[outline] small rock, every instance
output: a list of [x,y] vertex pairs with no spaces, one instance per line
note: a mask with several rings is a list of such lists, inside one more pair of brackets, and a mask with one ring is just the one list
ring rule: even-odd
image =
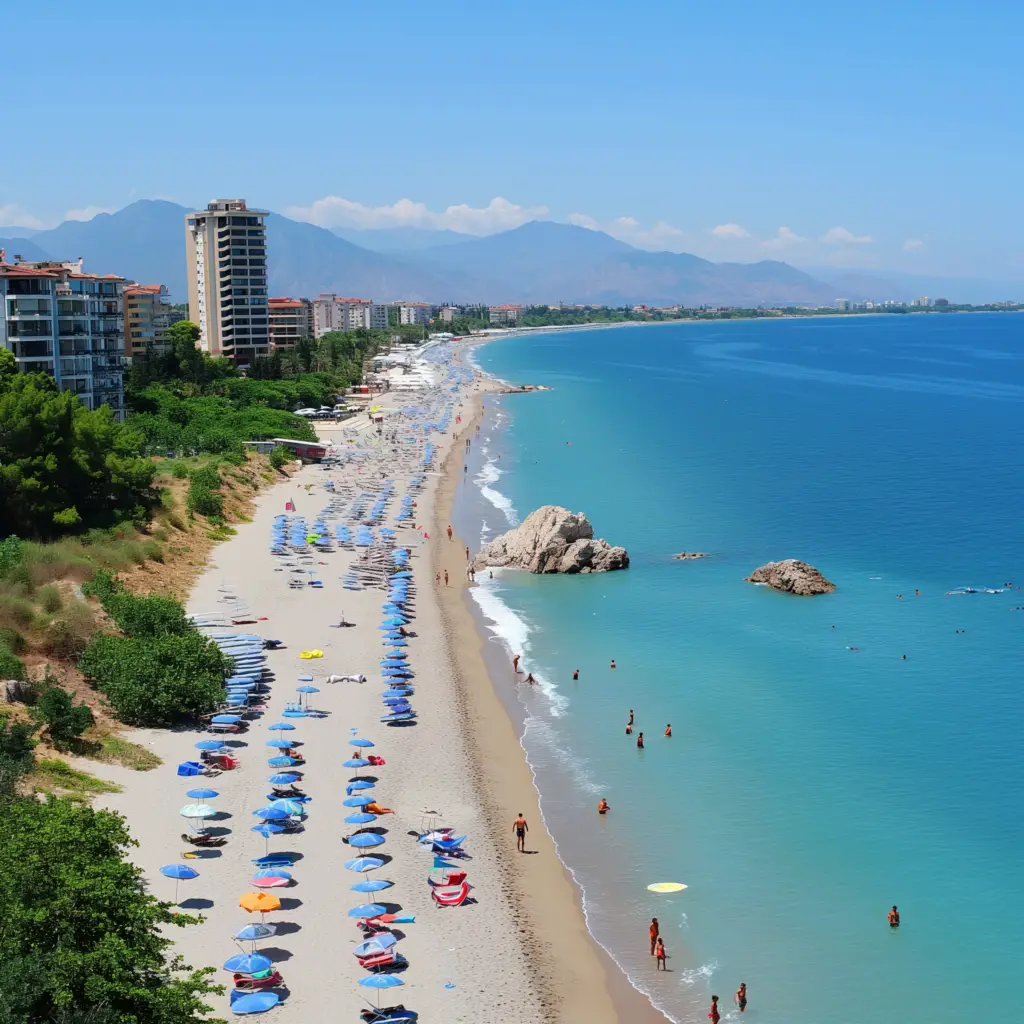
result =
[[748,582],[765,584],[777,590],[801,596],[810,596],[828,593],[836,591],[836,585],[827,579],[815,567],[796,559],[787,559],[781,561],[768,563],[758,568],[747,578]]

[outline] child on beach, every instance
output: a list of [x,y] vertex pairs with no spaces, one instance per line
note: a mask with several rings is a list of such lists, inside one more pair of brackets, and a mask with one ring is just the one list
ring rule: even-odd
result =
[[716,995],[712,995],[710,1011],[708,1014],[708,1018],[712,1021],[712,1024],[719,1024],[721,1018],[718,1006],[719,997]]
[[667,970],[666,961],[666,951],[663,939],[659,936],[656,942],[655,949],[656,965],[656,969],[663,970]]

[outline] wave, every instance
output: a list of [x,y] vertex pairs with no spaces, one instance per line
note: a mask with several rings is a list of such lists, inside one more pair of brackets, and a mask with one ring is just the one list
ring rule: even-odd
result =
[[480,487],[480,492],[483,497],[503,513],[510,526],[516,526],[518,522],[518,517],[511,499],[489,485],[497,482],[503,474],[501,469],[499,469],[495,460],[489,459],[484,463],[474,480]]

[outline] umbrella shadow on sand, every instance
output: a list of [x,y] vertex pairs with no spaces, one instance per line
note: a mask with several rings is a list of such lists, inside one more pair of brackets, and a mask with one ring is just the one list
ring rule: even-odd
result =
[[222,857],[222,850],[218,849],[201,849],[191,848],[183,853],[183,857],[190,860],[194,859],[205,860],[210,860]]
[[[293,955],[290,951],[279,947],[262,947],[257,951],[275,963],[282,963],[291,959]],[[278,933],[280,933],[280,925],[278,925]]]
[[276,931],[276,935],[280,936],[283,935],[293,934],[301,930],[302,926],[295,922],[275,922]]
[[223,821],[231,819],[234,815],[230,812],[221,810],[210,816],[205,820],[212,821]]
[[216,826],[204,830],[207,835],[218,837],[219,836],[226,836],[231,834],[232,830],[229,828]]
[[177,904],[178,908],[184,910],[196,910],[209,909],[214,906],[214,901],[207,898],[189,898]]
[[[296,898],[280,898],[281,910],[293,910],[297,909],[303,905],[303,901]],[[280,933],[280,925],[278,928],[278,933]]]

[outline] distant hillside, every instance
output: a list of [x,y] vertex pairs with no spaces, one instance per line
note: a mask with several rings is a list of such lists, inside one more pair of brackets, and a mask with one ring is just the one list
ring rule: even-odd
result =
[[5,249],[6,262],[13,262],[16,256],[20,256],[27,261],[31,261],[51,259],[51,255],[40,247],[38,243],[23,237],[0,238],[0,248]]
[[370,230],[366,229],[336,228],[331,232],[361,247],[376,252],[396,254],[414,253],[427,248],[445,245],[451,245],[474,240],[474,236],[449,230],[435,230],[412,228],[401,228]]
[[[369,250],[325,229],[274,214],[267,221],[269,285],[271,295],[315,295],[323,291],[387,301],[399,299],[466,302],[579,302],[621,304],[751,305],[785,303],[828,304],[836,299],[835,287],[779,261],[716,264],[689,254],[641,251],[602,232],[551,222],[533,222],[500,234],[460,241],[456,233],[422,232],[445,239],[445,243],[395,254]],[[165,283],[175,301],[187,301],[184,229],[185,207],[170,202],[141,200],[113,214],[102,214],[86,222],[70,221],[27,238],[13,237],[4,242],[9,258],[18,253],[29,259],[84,259],[88,272],[118,274],[146,283]]]

